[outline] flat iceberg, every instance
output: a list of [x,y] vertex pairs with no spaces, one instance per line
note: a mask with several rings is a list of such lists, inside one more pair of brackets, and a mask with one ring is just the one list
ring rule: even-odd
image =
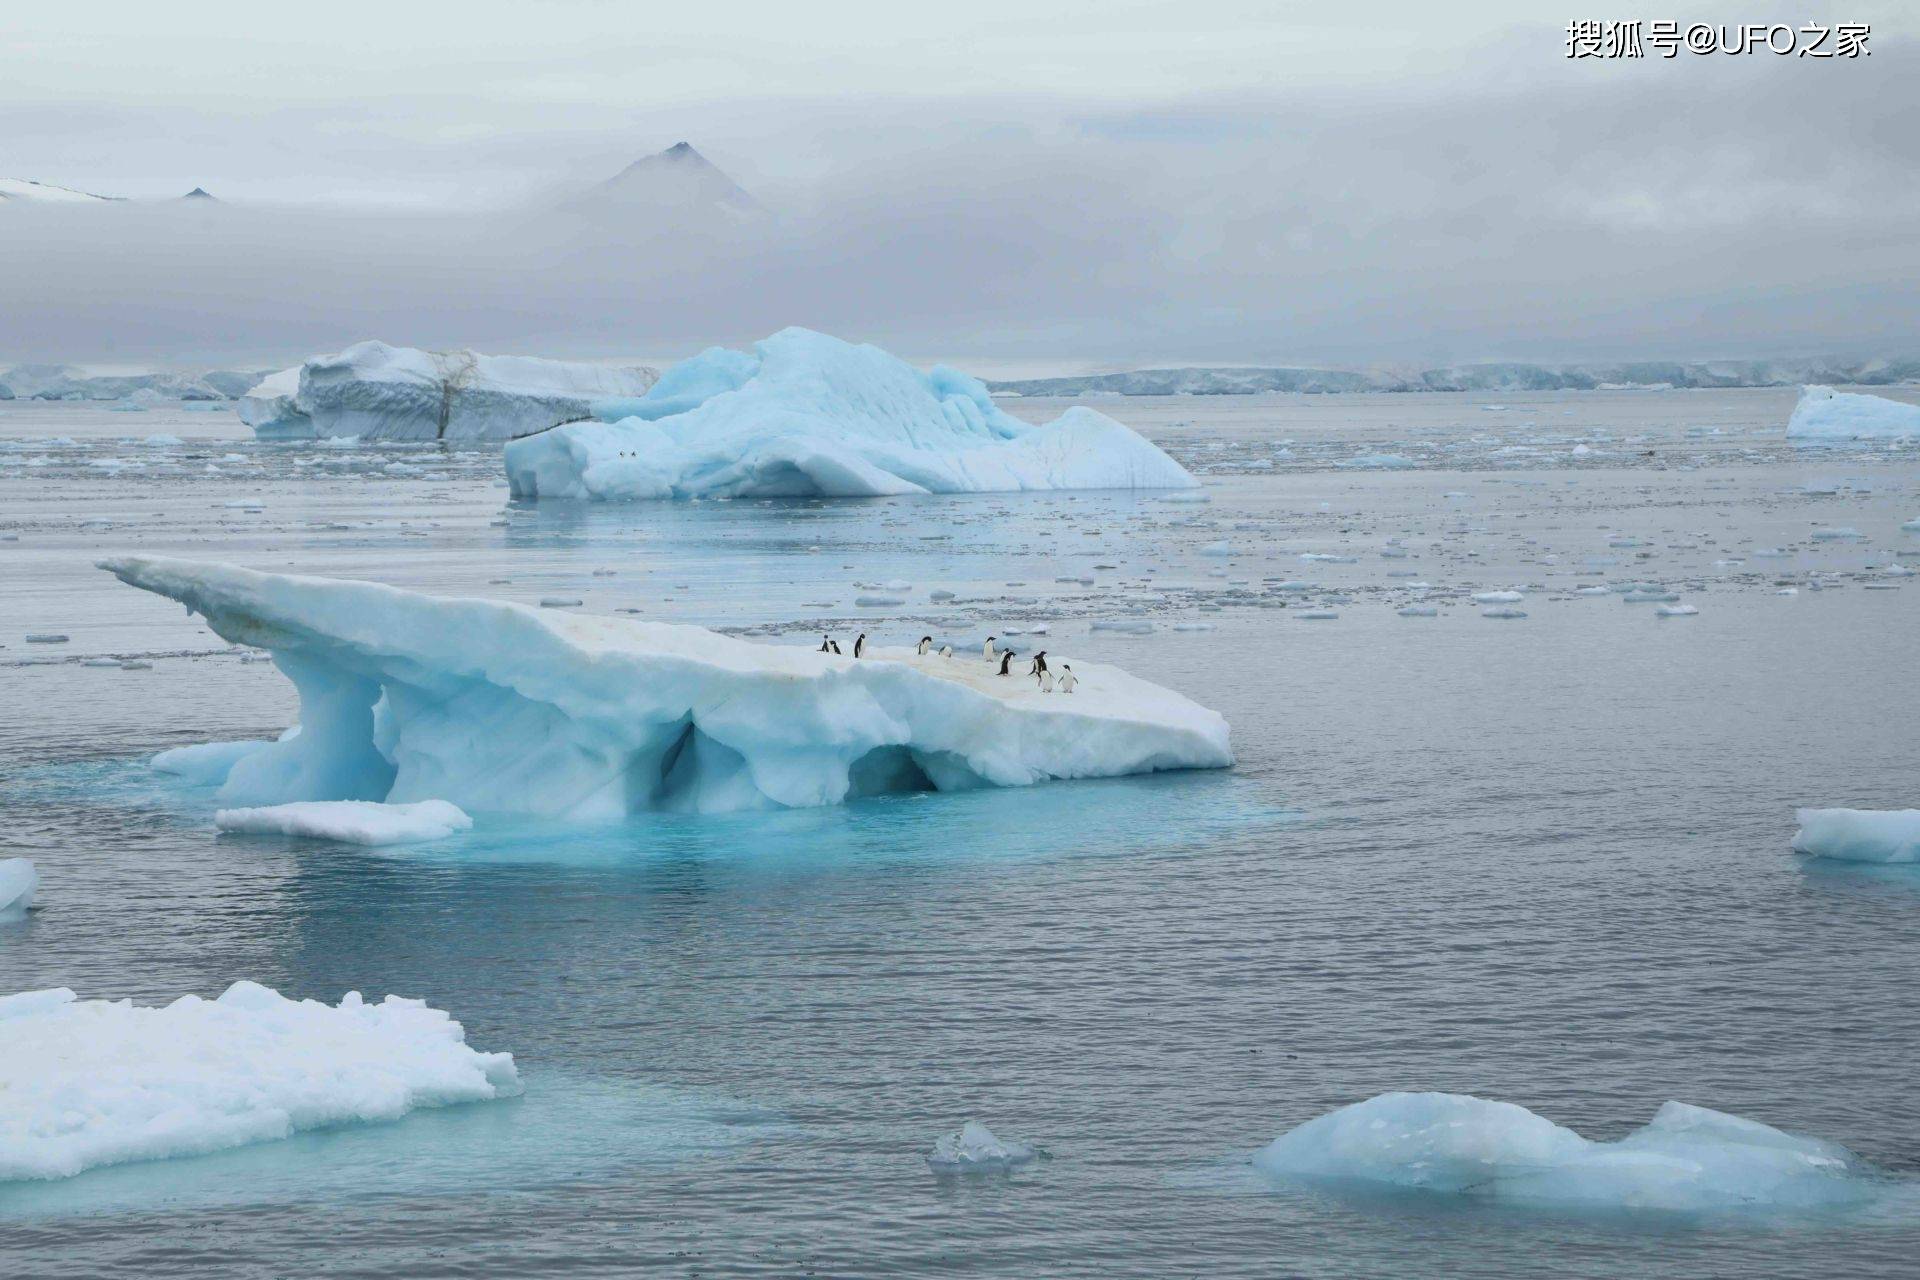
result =
[[998,1138],[985,1125],[969,1119],[960,1130],[940,1137],[926,1160],[930,1167],[938,1173],[981,1173],[1002,1171],[1033,1161],[1038,1153],[1031,1146]]
[[23,919],[26,912],[33,907],[38,884],[37,870],[33,861],[25,858],[0,859],[0,921]]
[[1796,812],[1799,825],[1791,847],[1802,854],[1852,861],[1888,863],[1920,863],[1920,810],[1870,810],[1801,808]]
[[1789,421],[1786,435],[1791,439],[1826,440],[1879,439],[1920,437],[1920,407],[1873,395],[1835,391],[1830,386],[1805,386]]
[[597,401],[643,395],[657,377],[651,368],[575,363],[527,357],[487,356],[470,351],[432,352],[368,340],[268,376],[239,399],[238,413],[260,439],[289,440],[340,437],[391,440],[506,440],[589,417]]
[[351,991],[336,1006],[284,998],[270,988],[242,980],[211,1002],[190,994],[161,1007],[136,1007],[129,1001],[81,1000],[65,988],[0,997],[0,1098],[0,1181],[65,1178],[99,1166],[212,1152],[335,1125],[398,1120],[416,1108],[489,1100],[521,1092],[511,1054],[479,1052],[466,1045],[461,1025],[423,1001],[391,996],[373,1005]]
[[512,495],[522,499],[641,499],[792,496],[863,497],[908,494],[1037,490],[1191,488],[1199,482],[1159,448],[1108,416],[1076,406],[1044,426],[1029,425],[995,406],[982,382],[943,366],[922,373],[877,347],[852,344],[801,328],[788,328],[742,352],[716,348],[677,364],[642,398],[601,409],[613,422],[572,424],[509,444],[505,463]]
[[1874,1171],[1844,1148],[1722,1112],[1670,1101],[1662,1106],[1652,1121],[1615,1142],[1593,1142],[1518,1105],[1455,1094],[1394,1092],[1342,1108],[1292,1130],[1255,1155],[1254,1166],[1271,1175],[1379,1184],[1522,1204],[1679,1211],[1840,1206],[1868,1198]]
[[469,813],[520,813],[600,819],[653,810],[701,812],[828,804],[885,792],[959,789],[1232,765],[1227,724],[1218,714],[1117,668],[1055,657],[1055,670],[1070,662],[1079,683],[1071,695],[1048,693],[975,657],[918,657],[911,648],[872,648],[866,658],[817,653],[810,647],[756,644],[696,627],[594,616],[477,599],[438,599],[377,584],[261,573],[229,565],[130,556],[101,565],[130,584],[182,602],[229,641],[266,648],[301,696],[300,732],[234,759],[217,795],[227,808],[321,800],[446,801]]
[[215,813],[215,825],[219,830],[238,833],[279,834],[372,846],[435,840],[472,827],[472,821],[461,809],[442,800],[427,800],[409,804],[387,804],[362,800],[292,802],[273,806],[224,809]]

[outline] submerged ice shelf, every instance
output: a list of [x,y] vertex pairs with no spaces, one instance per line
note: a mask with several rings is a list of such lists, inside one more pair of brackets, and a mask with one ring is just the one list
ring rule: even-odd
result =
[[605,819],[643,811],[709,812],[826,804],[886,792],[963,789],[1231,765],[1228,727],[1217,713],[1114,667],[1075,661],[1076,691],[1048,694],[969,655],[917,657],[911,649],[874,649],[861,659],[733,639],[697,627],[588,616],[478,599],[439,599],[376,584],[261,573],[224,564],[129,556],[102,564],[125,582],[182,602],[230,642],[266,647],[301,694],[300,731],[268,745],[229,744],[166,762],[206,783],[221,779],[220,802],[233,808],[305,801],[445,801],[469,812]]
[[1077,406],[1041,427],[1021,421],[994,405],[984,383],[944,366],[922,373],[876,347],[852,344],[803,329],[789,327],[744,352],[715,348],[672,367],[644,397],[599,407],[610,422],[572,424],[510,443],[505,455],[511,492],[520,499],[643,499],[768,496],[868,497],[903,494],[1075,489],[1191,488],[1198,482],[1150,441],[1103,414]]
[[335,1125],[397,1120],[416,1108],[505,1098],[521,1092],[512,1056],[470,1049],[459,1023],[422,1001],[390,996],[375,1005],[350,992],[336,1006],[288,999],[271,989],[243,980],[212,1001],[189,995],[158,1008],[136,1007],[130,1001],[81,1000],[64,988],[0,997],[0,1098],[0,1181],[65,1178],[99,1166],[212,1152]]

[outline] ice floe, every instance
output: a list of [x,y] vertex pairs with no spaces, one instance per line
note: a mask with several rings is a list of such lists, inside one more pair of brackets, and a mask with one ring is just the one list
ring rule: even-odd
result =
[[866,497],[901,494],[1073,489],[1190,488],[1198,481],[1157,447],[1113,419],[1079,406],[1042,426],[1029,425],[997,407],[980,381],[943,366],[923,373],[874,346],[860,346],[792,327],[756,344],[751,353],[715,348],[672,367],[645,397],[601,408],[614,421],[571,424],[509,444],[505,463],[512,494],[521,499],[644,499],[764,496]]
[[161,1007],[137,1007],[131,1001],[81,1000],[65,987],[0,997],[0,1098],[0,1181],[65,1178],[99,1166],[204,1153],[288,1137],[297,1132],[345,1124],[398,1120],[416,1108],[490,1100],[518,1094],[521,1088],[511,1055],[470,1049],[459,1023],[422,1001],[391,996],[374,1005],[351,991],[336,1005],[286,998],[269,988],[243,980],[212,1001],[189,994]]
[[1803,808],[1797,811],[1799,826],[1791,846],[1802,854],[1858,862],[1901,863],[1920,862],[1920,810],[1872,810]]
[[969,1120],[957,1131],[938,1138],[933,1150],[927,1157],[927,1163],[936,1172],[950,1174],[983,1173],[1007,1170],[1033,1161],[1038,1154],[1035,1148],[1018,1142],[1000,1139],[979,1121]]
[[430,799],[405,805],[352,800],[291,802],[272,806],[223,809],[215,813],[216,828],[233,833],[280,834],[371,846],[418,842],[443,838],[455,832],[472,828],[472,821],[460,808],[441,800]]
[[864,659],[745,641],[695,627],[575,614],[478,599],[443,600],[376,584],[259,573],[230,565],[131,556],[102,564],[125,581],[184,603],[228,641],[267,648],[301,695],[300,733],[256,750],[208,754],[207,772],[231,753],[219,798],[229,808],[318,800],[446,801],[470,813],[508,812],[602,818],[649,810],[697,812],[825,804],[885,792],[1009,785],[1232,764],[1227,725],[1218,714],[1120,669],[1070,658],[1079,683],[1073,697],[1048,694],[977,659],[918,657],[911,648],[872,648]]

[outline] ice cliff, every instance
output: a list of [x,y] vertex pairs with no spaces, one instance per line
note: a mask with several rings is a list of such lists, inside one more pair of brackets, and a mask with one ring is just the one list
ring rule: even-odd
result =
[[578,615],[476,599],[438,599],[377,584],[261,573],[221,564],[131,556],[102,564],[127,583],[182,602],[230,642],[266,647],[301,695],[300,732],[228,760],[219,798],[225,806],[263,806],[310,800],[447,801],[470,813],[511,812],[599,819],[650,810],[698,812],[829,804],[876,793],[1034,783],[1232,764],[1227,725],[1217,713],[1113,667],[1073,662],[1080,683],[1073,694],[1048,694],[971,656],[918,658],[910,649],[878,649],[861,659],[733,639],[697,627]]
[[1078,406],[1043,426],[1028,425],[995,406],[982,382],[942,366],[923,373],[874,346],[859,346],[803,329],[789,327],[746,352],[715,348],[676,365],[642,398],[599,407],[612,422],[573,424],[511,443],[505,465],[512,491],[519,498],[641,499],[766,496],[864,497],[899,494],[1117,488],[1187,488],[1198,482],[1151,442],[1103,414]]
[[268,376],[241,398],[240,415],[262,440],[338,437],[396,440],[507,440],[588,416],[599,399],[641,396],[654,383],[654,369],[575,363],[527,357],[486,356],[469,351],[432,352],[368,341]]

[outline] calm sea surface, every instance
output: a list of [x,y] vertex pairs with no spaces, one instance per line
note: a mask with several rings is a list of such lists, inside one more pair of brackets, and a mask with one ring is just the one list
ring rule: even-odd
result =
[[[496,450],[254,445],[230,413],[0,402],[0,670],[0,853],[40,865],[43,910],[0,931],[0,994],[53,986],[149,1004],[251,978],[297,997],[416,995],[456,1016],[475,1045],[516,1055],[527,1096],[229,1153],[0,1186],[0,1276],[992,1275],[997,1276],[1912,1276],[1919,1254],[1920,870],[1813,863],[1789,852],[1794,806],[1920,807],[1920,588],[1897,569],[1920,564],[1920,449],[1794,450],[1782,437],[1791,391],[1136,399],[1095,402],[1159,440],[1207,482],[1205,506],[1113,494],[509,508]],[[170,745],[276,733],[296,716],[290,686],[180,611],[91,567],[133,550],[532,602],[553,593],[782,642],[1013,635],[1015,646],[1121,664],[1224,713],[1240,761],[1231,772],[869,801],[834,809],[570,828],[484,821],[469,837],[388,851],[213,833],[212,797],[150,773],[145,759]],[[1366,1197],[1257,1179],[1246,1157],[1284,1131],[1340,1105],[1395,1088],[1457,1091],[1520,1103],[1594,1138],[1618,1137],[1676,1098],[1843,1143],[1895,1177],[1876,1204],[1838,1217],[1685,1218],[1514,1212],[1432,1197]],[[1013,1176],[939,1180],[923,1164],[934,1139],[972,1116],[1051,1155]],[[1700,612],[1672,619],[1579,586],[1659,582]],[[913,582],[906,607],[858,609],[859,583]],[[1472,592],[1521,588],[1525,618],[1486,619]],[[150,671],[82,665],[104,655],[150,659]],[[1090,629],[1119,617],[1152,622],[1145,636]]]

